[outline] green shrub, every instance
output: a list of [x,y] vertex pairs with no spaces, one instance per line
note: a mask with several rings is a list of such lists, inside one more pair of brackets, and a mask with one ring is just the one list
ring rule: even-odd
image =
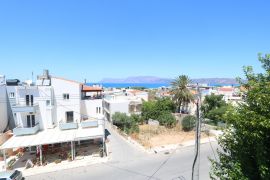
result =
[[187,115],[189,116],[184,117],[181,123],[182,125],[182,127],[184,131],[188,131],[192,130],[195,126],[196,121],[196,117],[191,115]]
[[117,112],[112,116],[113,124],[115,125],[127,134],[132,134],[130,133],[138,132],[139,130],[138,122],[140,118],[134,115],[130,116],[132,117],[126,115],[126,113],[123,113]]
[[159,120],[160,125],[167,126],[165,127],[171,128],[175,126],[176,124],[176,120],[174,116],[169,112],[165,112],[167,111],[163,112],[162,113],[158,118],[158,122]]

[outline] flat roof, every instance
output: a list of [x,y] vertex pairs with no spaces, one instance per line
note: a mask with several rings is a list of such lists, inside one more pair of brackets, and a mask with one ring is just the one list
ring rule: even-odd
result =
[[33,146],[49,144],[61,143],[66,142],[82,140],[86,140],[90,139],[101,138],[104,136],[104,129],[102,125],[97,126],[99,127],[89,128],[83,128],[79,127],[78,129],[64,130],[60,130],[59,127],[38,132],[37,134],[31,135],[17,136],[13,136],[9,139],[3,144],[1,145],[0,149],[4,149],[19,148]]

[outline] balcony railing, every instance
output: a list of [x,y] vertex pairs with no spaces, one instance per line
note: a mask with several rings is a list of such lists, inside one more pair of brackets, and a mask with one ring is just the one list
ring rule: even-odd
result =
[[60,130],[64,130],[77,129],[78,127],[78,123],[74,122],[64,122],[60,121],[59,124],[59,126]]
[[34,125],[36,126],[30,127],[17,127],[13,129],[13,134],[16,136],[29,135],[36,134],[39,130],[40,129],[39,124]]
[[86,128],[97,127],[98,125],[98,120],[86,120],[81,122],[81,126],[82,128]]
[[29,105],[23,104],[15,104],[17,105],[13,105],[12,108],[13,112],[31,112],[35,113],[37,111],[39,106],[38,105],[38,104]]
[[104,97],[100,95],[101,96],[84,96],[83,95],[82,100],[94,100],[101,99]]

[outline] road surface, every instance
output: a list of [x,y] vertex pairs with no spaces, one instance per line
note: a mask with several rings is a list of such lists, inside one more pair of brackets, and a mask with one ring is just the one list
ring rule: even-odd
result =
[[[112,155],[111,153],[112,159],[106,163],[91,165],[72,169],[53,172],[44,174],[40,174],[28,177],[26,177],[26,180],[72,180],[76,179],[83,180],[87,180],[91,179],[96,180],[146,180],[150,179],[169,180],[191,179],[191,172],[194,155],[194,146],[180,148],[176,151],[173,151],[168,154],[163,152],[155,154],[147,154],[133,145],[127,142],[121,137],[113,131],[109,129],[110,133],[109,137],[111,145]],[[205,180],[209,179],[210,161],[209,163],[208,157],[214,158],[211,144],[214,150],[218,147],[216,142],[201,144],[200,171],[200,179]]]

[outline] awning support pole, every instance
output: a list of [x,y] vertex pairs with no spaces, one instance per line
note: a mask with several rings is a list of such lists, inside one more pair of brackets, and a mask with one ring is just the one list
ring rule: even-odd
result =
[[43,161],[42,152],[42,145],[39,145],[40,157],[40,164],[43,165]]
[[5,149],[3,149],[4,163],[4,169],[7,170],[6,160],[6,156]]
[[74,155],[73,152],[74,154],[73,150],[74,152],[73,145],[73,141],[71,141],[71,157],[73,161],[74,159]]
[[107,153],[105,153],[105,137],[103,135],[103,156],[106,154],[107,157]]
[[77,143],[73,142],[73,155],[74,155],[73,159],[75,159],[76,153],[75,146],[76,148],[76,144]]

